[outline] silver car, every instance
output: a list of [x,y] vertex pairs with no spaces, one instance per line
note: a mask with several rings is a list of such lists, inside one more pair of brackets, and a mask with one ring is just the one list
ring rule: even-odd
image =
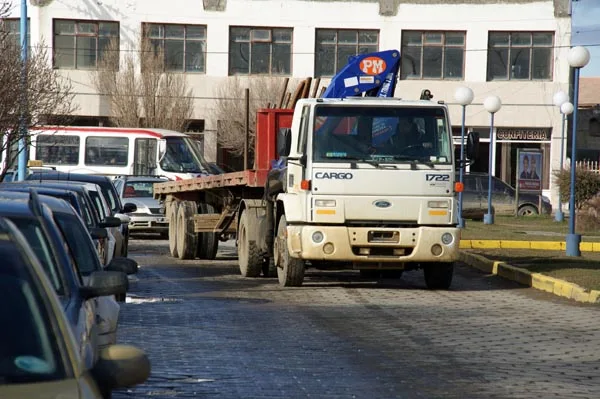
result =
[[130,217],[129,228],[130,233],[158,233],[164,238],[168,238],[168,221],[167,221],[160,203],[153,196],[153,187],[155,183],[170,181],[166,178],[157,176],[119,176],[113,181],[122,202],[132,203],[137,206],[137,210],[133,213],[127,214]]

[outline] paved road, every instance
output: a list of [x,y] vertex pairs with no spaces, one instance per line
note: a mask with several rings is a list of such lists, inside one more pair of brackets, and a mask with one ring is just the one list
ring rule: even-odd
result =
[[122,342],[133,343],[146,349],[152,361],[153,374],[147,384],[125,392],[115,393],[114,398],[475,398],[600,398],[600,308],[592,305],[580,305],[459,266],[451,291],[426,291],[421,272],[406,272],[402,279],[376,283],[362,280],[353,272],[309,272],[302,288],[281,289],[274,278],[242,279],[237,270],[234,247],[222,247],[217,261],[175,261],[167,255],[168,242],[156,240],[132,240],[130,255],[140,263],[139,281],[133,284],[130,302],[123,306],[119,338]]

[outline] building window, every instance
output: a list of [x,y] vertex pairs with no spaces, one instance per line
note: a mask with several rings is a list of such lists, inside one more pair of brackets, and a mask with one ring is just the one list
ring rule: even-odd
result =
[[[19,48],[21,47],[20,25],[20,19],[16,18],[8,18],[0,20],[0,32],[6,33],[14,42]],[[27,44],[30,48],[30,20],[28,17],[27,22]]]
[[108,46],[111,40],[116,40],[118,48],[119,34],[119,22],[113,22],[86,21],[64,20],[55,20],[53,21],[54,43],[54,67],[58,68],[73,69],[97,69],[99,60],[103,57],[103,53]]
[[182,72],[206,73],[206,41],[207,37],[206,26],[202,25],[152,24],[144,24],[144,31],[152,46],[156,51],[161,50],[164,54],[165,69],[169,71]]
[[229,75],[247,74],[254,75],[291,75],[292,44],[292,34],[293,30],[290,28],[262,28],[240,27],[230,27],[230,34],[229,57]]
[[330,29],[317,29],[316,33],[315,58],[315,76],[320,77],[334,76],[339,71],[348,63],[350,57],[359,54],[364,54],[378,51],[379,45],[379,32],[376,30],[352,30]]
[[70,136],[54,134],[50,135],[37,135],[35,148],[36,154],[36,158],[35,159],[43,161],[44,164],[59,165],[77,165],[79,161],[80,138],[76,136]]
[[552,76],[552,69],[554,34],[550,32],[489,32],[487,80],[550,80]]
[[462,79],[464,75],[465,32],[408,31],[402,31],[401,61],[401,79]]
[[596,117],[592,117],[594,118],[589,119],[589,134],[592,136],[596,137],[600,136],[600,119],[599,121]]

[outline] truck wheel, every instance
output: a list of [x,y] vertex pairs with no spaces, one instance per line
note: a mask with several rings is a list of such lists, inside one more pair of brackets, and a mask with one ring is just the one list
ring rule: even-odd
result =
[[305,268],[304,261],[290,256],[287,244],[287,222],[285,216],[281,216],[278,226],[275,246],[274,251],[278,253],[277,260],[277,272],[279,283],[282,287],[301,286],[304,280]]
[[172,201],[170,206],[168,215],[169,217],[169,229],[168,233],[169,237],[169,247],[170,253],[172,257],[176,258],[178,257],[177,246],[177,220],[178,202]]
[[243,211],[240,219],[238,231],[238,261],[241,275],[244,277],[259,277],[262,269],[263,260],[255,240],[252,240],[250,235],[254,230],[254,219],[248,215],[248,212]]
[[184,260],[193,259],[196,253],[197,239],[194,229],[194,221],[193,217],[196,212],[196,204],[191,201],[182,201],[178,208],[177,215],[177,248],[178,258]]
[[[196,256],[201,259],[215,260],[218,249],[218,236],[214,233],[197,233],[197,247]],[[201,203],[198,209],[200,214],[204,214],[215,213],[214,208],[212,205]]]
[[449,289],[453,278],[454,263],[448,263],[440,262],[438,263],[431,263],[425,264],[424,269],[424,276],[427,288],[430,289],[437,289],[444,290]]

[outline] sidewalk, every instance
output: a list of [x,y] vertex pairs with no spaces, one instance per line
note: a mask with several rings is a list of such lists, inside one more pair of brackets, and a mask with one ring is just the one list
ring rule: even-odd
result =
[[[519,283],[534,288],[583,303],[600,303],[600,291],[587,289],[571,282],[548,276],[541,273],[533,272],[524,268],[514,266],[506,262],[492,259],[495,255],[477,254],[470,251],[475,249],[484,250],[503,249],[565,251],[566,242],[554,241],[527,241],[505,240],[461,240],[460,245],[461,251],[460,260],[466,264],[487,273],[496,275]],[[582,242],[579,249],[583,252],[600,252],[600,242]]]

